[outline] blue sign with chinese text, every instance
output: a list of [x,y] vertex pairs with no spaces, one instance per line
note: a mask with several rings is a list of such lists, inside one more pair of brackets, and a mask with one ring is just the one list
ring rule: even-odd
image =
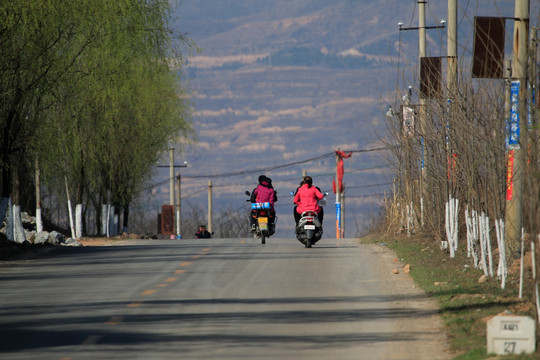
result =
[[510,116],[506,123],[506,129],[507,133],[506,144],[507,148],[512,149],[519,149],[520,131],[520,120],[519,103],[519,99],[520,81],[512,81],[510,91]]

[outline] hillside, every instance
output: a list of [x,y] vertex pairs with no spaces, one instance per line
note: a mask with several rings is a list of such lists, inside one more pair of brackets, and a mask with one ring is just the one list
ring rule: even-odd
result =
[[[346,0],[333,1],[319,0],[276,1],[248,0],[184,0],[178,5],[175,26],[195,41],[201,50],[200,54],[188,54],[188,65],[183,73],[194,109],[194,126],[199,140],[194,146],[188,146],[181,157],[190,163],[182,172],[182,195],[189,204],[206,209],[206,189],[208,181],[212,179],[216,212],[224,208],[240,209],[245,205],[243,192],[254,187],[258,174],[264,172],[271,177],[280,195],[278,214],[282,214],[277,232],[288,236],[292,230],[292,200],[285,195],[299,184],[302,170],[306,170],[323,190],[331,192],[332,175],[335,171],[335,158],[330,154],[335,150],[359,150],[379,146],[386,127],[384,115],[389,99],[394,97],[398,77],[400,89],[407,85],[401,74],[405,68],[405,80],[414,74],[418,37],[417,31],[399,33],[397,24],[400,20],[407,26],[417,26],[417,13],[414,1],[389,0],[381,2]],[[378,213],[383,193],[392,181],[391,169],[382,152],[356,153],[346,161],[347,236],[359,235]],[[460,42],[470,44],[471,25],[476,11],[484,15],[513,14],[513,1],[498,1],[495,7],[491,1],[460,9]],[[432,56],[443,55],[444,31],[428,32],[428,53]],[[437,24],[446,17],[446,3],[429,2],[426,24]],[[154,208],[168,201],[168,186],[164,185],[155,192]],[[156,182],[167,177],[169,173],[164,169],[156,177]],[[329,201],[327,213],[334,214],[333,201]],[[335,217],[328,215],[327,226],[331,227]],[[218,176],[240,171],[239,176]],[[302,162],[327,154],[317,161]],[[403,55],[397,57],[399,47]],[[295,163],[299,165],[279,167]]]

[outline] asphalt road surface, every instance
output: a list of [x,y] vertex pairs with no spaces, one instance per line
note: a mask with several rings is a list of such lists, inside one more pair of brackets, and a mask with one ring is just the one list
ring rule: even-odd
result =
[[[0,263],[0,359],[78,360],[83,359],[388,359],[450,359],[436,306],[415,286],[409,275],[403,273],[402,265],[386,247],[378,245],[363,245],[354,239],[323,239],[309,250],[294,239],[268,239],[265,246],[255,239],[156,240],[132,240],[122,245],[76,248],[57,248],[35,259]],[[397,267],[400,274],[391,273]]]

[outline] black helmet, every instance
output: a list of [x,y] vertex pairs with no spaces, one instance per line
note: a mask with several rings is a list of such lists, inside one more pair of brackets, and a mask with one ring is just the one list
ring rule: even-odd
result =
[[258,181],[261,185],[263,183],[261,182],[265,182],[269,180],[268,179],[265,175],[260,175],[258,179]]

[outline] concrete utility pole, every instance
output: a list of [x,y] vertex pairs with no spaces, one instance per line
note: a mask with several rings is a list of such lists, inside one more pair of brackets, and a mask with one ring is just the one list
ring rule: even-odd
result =
[[41,194],[40,175],[39,161],[36,157],[35,164],[35,185],[36,207],[36,230],[38,233],[43,231],[42,219],[41,214]]
[[[527,128],[527,70],[530,0],[515,0],[514,32],[513,37],[512,78],[511,90],[510,119],[509,119],[511,130],[508,154],[506,211],[505,216],[505,237],[509,254],[514,257],[520,255],[521,231],[523,220],[523,200],[524,168],[526,164],[527,144],[528,133]],[[518,139],[514,145],[512,141],[512,135]]]
[[180,239],[182,238],[181,225],[181,174],[179,171],[178,174],[176,178],[177,180],[177,199],[176,218],[176,222],[177,238]]
[[455,108],[457,93],[457,40],[458,36],[457,21],[457,0],[448,0],[447,29],[447,113],[446,146],[448,166],[448,196],[449,198],[453,197],[454,187],[455,187],[453,170],[452,165],[452,161],[453,157],[451,145],[451,128],[455,121],[456,113]]
[[175,215],[175,189],[174,162],[174,148],[170,147],[172,148],[169,148],[169,158],[170,162],[169,169],[170,200],[169,204],[171,205],[173,210],[172,213],[173,219],[171,219],[172,221],[172,233],[170,236],[171,239],[174,239],[175,228],[176,226],[174,219]]
[[[419,93],[419,123],[421,139],[421,168],[420,191],[420,200],[421,226],[424,226],[423,206],[424,208],[423,200],[425,193],[426,176],[425,161],[426,155],[425,136],[424,138],[427,115],[427,103],[425,94]],[[419,10],[419,61],[426,56],[426,36],[425,13],[425,6],[428,0],[418,0]],[[420,80],[420,68],[418,72]]]
[[212,232],[212,182],[210,179],[208,182],[208,230],[211,234]]
[[457,91],[457,41],[458,37],[457,20],[457,14],[458,0],[448,0],[447,37],[447,80],[449,99],[454,102]]
[[169,204],[174,206],[175,205],[175,201],[174,178],[175,180],[174,171],[174,148],[170,147],[172,148],[169,148],[169,157],[170,163],[169,167],[170,191],[170,200]]
[[537,52],[538,42],[537,33],[539,29],[538,27],[532,27],[530,34],[529,61],[529,75],[528,98],[530,102],[532,128],[536,129],[538,118],[538,113],[539,105],[536,101],[535,96],[538,97],[538,87],[537,64]]
[[[341,204],[340,199],[339,178],[338,166],[339,162],[339,156],[337,152],[336,153],[336,178],[335,182],[336,194],[336,239],[340,239],[341,227]],[[338,150],[339,152],[339,147]]]
[[[345,223],[345,191],[342,192],[341,193],[341,199],[340,197],[341,203],[341,237],[344,238],[345,238],[345,228],[346,230]],[[345,190],[345,183],[343,183],[343,189]]]
[[505,119],[509,119],[510,115],[510,111],[511,93],[510,89],[512,78],[511,80],[512,73],[511,64],[511,60],[505,60],[504,63],[504,75],[505,87],[504,92],[505,96],[504,117]]

